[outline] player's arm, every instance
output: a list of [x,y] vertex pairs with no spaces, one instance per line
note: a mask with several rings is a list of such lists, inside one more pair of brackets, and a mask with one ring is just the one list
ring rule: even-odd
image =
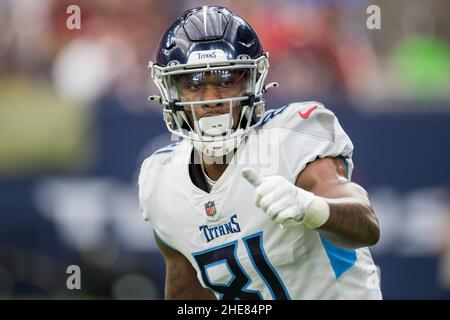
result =
[[179,252],[173,249],[167,245],[160,239],[156,233],[154,233],[156,242],[164,257],[166,265],[165,294],[165,299],[172,300],[192,299],[205,300],[215,300],[216,298],[211,291],[202,287],[197,278],[195,270],[187,259]]
[[339,158],[324,158],[313,160],[298,176],[295,185],[284,177],[279,175],[261,176],[249,168],[244,169],[242,174],[255,188],[255,205],[263,210],[271,219],[282,227],[287,228],[301,224],[305,225],[311,229],[316,229],[323,233],[326,238],[339,246],[347,248],[357,248],[372,245],[378,242],[379,236],[379,225],[366,191],[360,186],[348,180],[344,161]]
[[339,158],[325,158],[318,159],[308,164],[298,177],[295,185],[314,194],[314,195],[322,197],[328,205],[329,209],[329,215],[325,223],[318,228],[325,237],[332,242],[342,247],[349,248],[355,248],[372,245],[378,242],[380,234],[379,224],[373,209],[366,190],[359,185],[348,180],[347,177],[347,169],[344,161]]

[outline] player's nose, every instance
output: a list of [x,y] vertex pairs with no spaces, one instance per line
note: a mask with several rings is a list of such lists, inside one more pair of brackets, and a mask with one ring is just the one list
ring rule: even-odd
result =
[[[213,86],[207,86],[207,87],[203,94],[203,98],[202,100],[210,101],[211,100],[216,100],[221,99],[221,96],[219,90]],[[207,106],[212,107],[217,107],[223,105],[220,103],[208,103]]]

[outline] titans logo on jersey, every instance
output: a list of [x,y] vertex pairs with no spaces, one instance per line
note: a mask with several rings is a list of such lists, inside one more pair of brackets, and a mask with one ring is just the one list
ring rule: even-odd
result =
[[200,231],[204,234],[206,242],[210,242],[212,240],[221,236],[224,236],[231,233],[236,233],[241,231],[239,224],[237,221],[237,216],[236,214],[232,216],[228,222],[223,224],[219,224],[218,226],[214,226],[202,225],[199,227]]
[[[199,281],[206,288],[210,288],[219,299],[380,299],[379,277],[368,248],[349,250],[341,248],[328,241],[316,230],[311,230],[302,225],[282,229],[254,205],[254,188],[241,177],[241,169],[248,166],[263,175],[276,174],[281,175],[294,183],[299,174],[308,163],[319,157],[343,157],[346,161],[349,178],[351,180],[353,144],[332,112],[317,102],[291,103],[283,108],[266,112],[263,124],[253,131],[238,149],[232,162],[209,192],[195,186],[190,176],[188,166],[193,150],[192,145],[185,141],[158,151],[144,161],[139,178],[139,197],[143,216],[167,244],[184,255],[196,270]],[[271,145],[270,152],[257,159],[260,145]]]

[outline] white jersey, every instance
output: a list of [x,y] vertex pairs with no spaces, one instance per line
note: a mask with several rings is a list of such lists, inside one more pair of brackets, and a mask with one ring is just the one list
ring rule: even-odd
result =
[[194,185],[189,174],[189,163],[193,147],[187,140],[158,150],[143,162],[139,179],[139,198],[144,219],[150,222],[158,235],[166,244],[183,254],[196,270],[199,281],[206,288],[211,288],[218,299],[380,299],[379,277],[368,248],[353,250],[340,248],[326,240],[318,231],[309,229],[303,225],[283,229],[254,204],[254,188],[240,175],[243,167],[250,167],[262,175],[282,175],[294,184],[298,176],[308,163],[322,157],[342,157],[346,161],[349,179],[353,168],[352,157],[353,145],[333,113],[317,102],[291,103],[283,108],[267,111],[261,125],[249,135],[236,152],[231,163],[209,193]]

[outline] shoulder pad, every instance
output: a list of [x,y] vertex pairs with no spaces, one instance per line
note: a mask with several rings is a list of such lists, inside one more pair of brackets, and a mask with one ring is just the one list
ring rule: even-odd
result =
[[272,128],[284,128],[299,133],[329,140],[334,142],[336,138],[335,127],[335,116],[333,112],[329,110],[321,103],[313,101],[306,102],[296,102],[279,109],[269,111],[265,116],[263,120],[262,127],[267,129]]
[[153,170],[155,167],[166,164],[172,160],[176,149],[180,142],[177,142],[161,148],[157,150],[150,156],[145,159],[142,164],[139,175],[138,182],[139,186],[142,186],[145,178],[148,176],[149,172]]
[[[177,142],[172,144],[171,144],[158,149],[152,153],[152,155],[145,160],[144,163],[146,162],[150,163],[151,161],[152,165],[151,166],[162,165],[168,163],[173,157],[176,150],[176,148],[180,143],[181,142]],[[151,165],[149,163],[148,166],[150,166]]]

